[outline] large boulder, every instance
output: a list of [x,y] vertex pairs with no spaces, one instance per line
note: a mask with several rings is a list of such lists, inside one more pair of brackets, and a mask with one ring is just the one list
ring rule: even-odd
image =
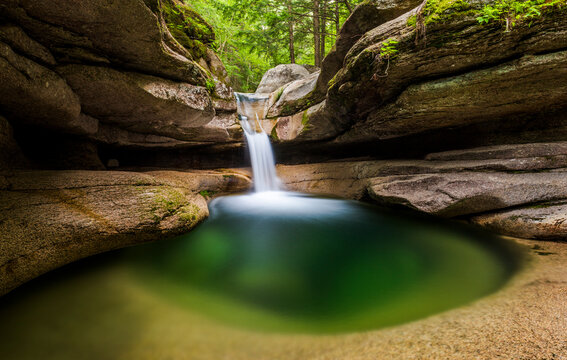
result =
[[444,217],[457,217],[504,235],[538,239],[565,239],[566,204],[567,198],[567,148],[565,142],[514,144],[484,147],[430,154],[423,160],[384,160],[348,161],[278,166],[278,174],[289,190],[369,200],[386,206],[403,207]]
[[[62,143],[82,144],[73,153],[96,145],[84,139],[94,140],[100,146],[151,148],[188,147],[240,141],[236,120],[236,106],[232,89],[226,83],[227,73],[221,61],[211,48],[215,35],[211,26],[188,5],[179,0],[151,0],[83,1],[79,4],[73,1],[50,1],[8,0],[0,4],[0,18],[4,21],[0,28],[0,105],[3,114],[13,126],[25,153],[38,163],[45,161],[41,147],[54,148]],[[58,164],[64,164],[66,159],[56,159],[57,153],[48,154]],[[45,130],[45,139],[35,146],[36,141]],[[95,168],[95,155],[87,168]],[[81,167],[81,162],[74,162],[70,168]],[[96,155],[97,149],[92,147],[90,153]],[[49,162],[50,168],[61,168]],[[54,140],[50,145],[48,137]]]
[[[377,123],[400,116],[403,123],[406,114],[400,113],[399,105],[408,105],[408,111],[417,110],[411,117],[419,113],[420,106],[413,101],[428,101],[424,91],[432,91],[431,105],[440,109],[445,105],[454,111],[454,117],[447,111],[441,117],[456,120],[449,123],[438,120],[438,128],[453,128],[469,124],[474,116],[474,106],[488,109],[490,115],[497,115],[496,121],[517,117],[519,113],[527,110],[531,113],[564,109],[564,87],[559,83],[566,75],[560,69],[565,67],[562,53],[567,45],[567,21],[559,7],[544,12],[541,16],[519,24],[507,33],[500,25],[480,24],[475,17],[486,3],[471,1],[460,7],[436,9],[443,4],[430,2],[425,8],[409,12],[366,33],[350,50],[345,59],[344,66],[330,83],[327,102],[335,119],[347,134],[340,141],[349,142],[380,139],[380,133],[370,134],[382,126]],[[375,126],[359,137],[365,130],[355,130],[352,135],[347,132],[351,126]],[[510,96],[514,97],[517,107],[507,103],[500,111],[495,110]],[[405,127],[412,132],[425,124],[417,121]],[[505,94],[490,93],[488,82],[501,89]],[[439,79],[439,81],[410,88],[405,92],[409,85]],[[538,106],[542,93],[546,94],[552,99]],[[485,114],[479,110],[474,121],[480,121]],[[465,73],[486,68],[469,76]],[[434,120],[436,115],[431,112],[428,121]],[[401,128],[394,136],[404,136]],[[398,98],[400,103],[388,106]],[[541,76],[548,80],[536,81]],[[535,98],[529,98],[533,89]],[[525,59],[513,60],[525,55]],[[417,90],[421,94],[414,98]],[[472,93],[479,95],[476,100]],[[530,107],[531,100],[536,104]],[[471,107],[467,108],[470,99]]]
[[307,77],[310,75],[309,71],[300,65],[294,64],[281,64],[269,70],[264,74],[256,92],[261,94],[274,92],[281,87],[293,81]]
[[172,45],[171,34],[159,19],[164,9],[158,6],[154,7],[155,13],[141,0],[101,1],[81,1],[79,5],[76,1],[24,0],[9,0],[0,5],[0,12],[22,26],[27,33],[41,43],[47,45],[59,62],[82,61],[104,63],[114,63],[147,73],[201,85],[205,84],[206,75],[192,59],[186,57],[187,52]]
[[205,88],[181,82],[177,82],[147,75],[119,71],[102,67],[78,65],[70,65],[58,68],[58,72],[64,77],[81,99],[82,111],[86,114],[103,122],[134,132],[164,136],[182,140],[192,140],[191,136],[195,128],[205,125],[211,121],[215,114],[209,93]]
[[393,176],[373,179],[369,189],[369,195],[378,201],[389,204],[398,204],[425,212],[447,217],[475,214],[507,208],[515,206],[543,201],[559,200],[567,198],[567,178],[564,173],[526,173],[520,174],[498,173],[460,172],[454,173]]
[[395,101],[373,112],[363,121],[356,124],[344,135],[337,140],[345,142],[377,140],[381,140],[448,128],[471,125],[488,121],[495,122],[513,117],[524,117],[536,115],[543,111],[550,113],[562,111],[567,103],[567,50],[541,55],[528,55],[501,65],[456,76],[409,86]]
[[247,190],[250,185],[250,179],[235,173],[215,171],[173,172],[166,171],[146,173],[77,171],[32,171],[0,176],[0,295],[41,274],[63,265],[94,254],[130,245],[169,237],[189,231],[208,215],[205,195]]
[[420,4],[423,0],[372,0],[363,2],[355,8],[340,30],[334,46],[328,54],[324,57],[321,67],[321,74],[317,81],[316,89],[318,100],[326,95],[329,82],[342,67],[346,55],[351,48],[364,34],[372,29],[405,13],[410,11]]
[[287,116],[295,114],[300,110],[311,105],[308,101],[306,96],[314,90],[320,72],[315,72],[306,77],[292,82],[277,90],[282,92],[277,97],[277,101],[269,108],[267,116],[270,117]]

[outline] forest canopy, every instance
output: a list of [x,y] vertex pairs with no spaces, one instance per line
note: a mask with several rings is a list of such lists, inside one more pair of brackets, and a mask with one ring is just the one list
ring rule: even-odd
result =
[[216,33],[215,50],[224,62],[234,88],[239,91],[254,91],[265,71],[279,64],[286,63],[320,66],[322,59],[330,50],[334,44],[340,28],[355,6],[363,0],[188,0],[184,2],[204,17],[213,27]]

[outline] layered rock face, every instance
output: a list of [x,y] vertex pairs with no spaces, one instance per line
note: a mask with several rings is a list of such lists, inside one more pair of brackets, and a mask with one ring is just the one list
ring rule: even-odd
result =
[[[83,1],[79,4],[73,1],[47,1],[10,0],[0,4],[0,16],[3,24],[0,28],[0,106],[2,115],[9,121],[24,152],[39,162],[45,162],[41,155],[62,141],[92,144],[92,156],[96,156],[96,146],[144,148],[189,147],[240,141],[240,131],[235,114],[236,109],[232,91],[225,81],[227,73],[219,59],[208,46],[215,39],[212,29],[201,17],[180,1],[124,0],[110,2]],[[38,138],[47,134],[54,139],[34,148]],[[91,164],[75,164],[79,168],[97,167]],[[69,168],[54,161],[51,167]]]
[[[504,22],[497,19],[487,24],[478,22],[483,7],[493,2],[426,2],[420,5],[415,2],[371,2],[359,6],[343,26],[335,47],[323,62],[320,75],[312,86],[303,86],[308,90],[273,107],[269,114],[279,125],[280,132],[296,135],[273,138],[283,143],[289,142],[309,147],[310,142],[326,142],[330,147],[387,144],[383,157],[400,153],[409,142],[422,155],[437,148],[426,139],[441,139],[447,144],[444,149],[451,149],[453,142],[459,143],[461,147],[519,142],[563,140],[565,131],[567,60],[565,51],[567,40],[564,6],[549,7],[542,11],[541,16],[520,20],[512,29],[506,29]],[[285,131],[286,124],[298,128],[298,118],[302,124],[300,131]],[[421,135],[426,141],[416,141]]]

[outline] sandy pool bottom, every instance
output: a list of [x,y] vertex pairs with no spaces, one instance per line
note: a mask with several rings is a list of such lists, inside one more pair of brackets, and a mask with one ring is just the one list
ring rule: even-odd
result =
[[[128,279],[131,274],[119,265],[107,269],[112,275],[112,280],[108,282],[108,273],[97,271],[70,280],[99,286],[100,299],[93,298],[93,291],[75,292],[67,300],[48,296],[50,291],[57,292],[57,285],[44,289],[46,301],[15,317],[0,313],[6,332],[0,334],[0,359],[78,359],[103,359],[111,352],[115,359],[447,359],[567,359],[567,243],[520,240],[512,239],[531,250],[532,256],[526,267],[519,273],[500,291],[462,307],[403,325],[379,330],[341,335],[292,335],[264,334],[223,325],[184,308],[173,305],[156,294]],[[42,305],[60,313],[59,321],[43,321]],[[67,333],[75,327],[81,332],[79,339],[63,338],[58,334]],[[76,301],[85,305],[80,310],[65,305]],[[118,312],[124,320],[117,324],[114,318]],[[137,298],[136,303],[128,303],[127,298]]]

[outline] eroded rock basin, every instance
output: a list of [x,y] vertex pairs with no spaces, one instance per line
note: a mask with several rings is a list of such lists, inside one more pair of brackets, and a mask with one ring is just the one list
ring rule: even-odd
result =
[[[510,321],[505,313],[518,312],[518,307],[502,307],[500,296],[526,284],[517,278],[503,291],[470,305],[424,319],[428,315],[467,303],[494,291],[507,281],[516,262],[507,250],[507,244],[453,227],[371,210],[352,202],[301,197],[301,206],[280,200],[276,208],[268,201],[247,203],[248,197],[236,196],[212,203],[213,217],[189,236],[92,259],[49,275],[5,297],[0,305],[0,355],[4,358],[75,358],[79,353],[84,358],[236,358],[375,358],[381,354],[401,356],[405,351],[425,355],[429,350],[443,354],[465,354],[468,348],[454,348],[465,343],[469,347],[495,340],[481,335],[505,321],[509,331]],[[558,256],[557,252],[545,251],[540,246],[537,250],[546,260]],[[326,222],[319,219],[312,206],[324,209]],[[546,286],[531,279],[529,287]],[[381,327],[411,322],[405,325],[370,331]],[[478,345],[477,351],[495,350]],[[547,267],[536,264],[536,273]],[[560,319],[556,329],[565,329]],[[461,336],[471,331],[475,338]],[[552,334],[555,328],[548,326],[548,334]],[[263,232],[261,224],[270,224]],[[491,313],[495,305],[500,311]]]

